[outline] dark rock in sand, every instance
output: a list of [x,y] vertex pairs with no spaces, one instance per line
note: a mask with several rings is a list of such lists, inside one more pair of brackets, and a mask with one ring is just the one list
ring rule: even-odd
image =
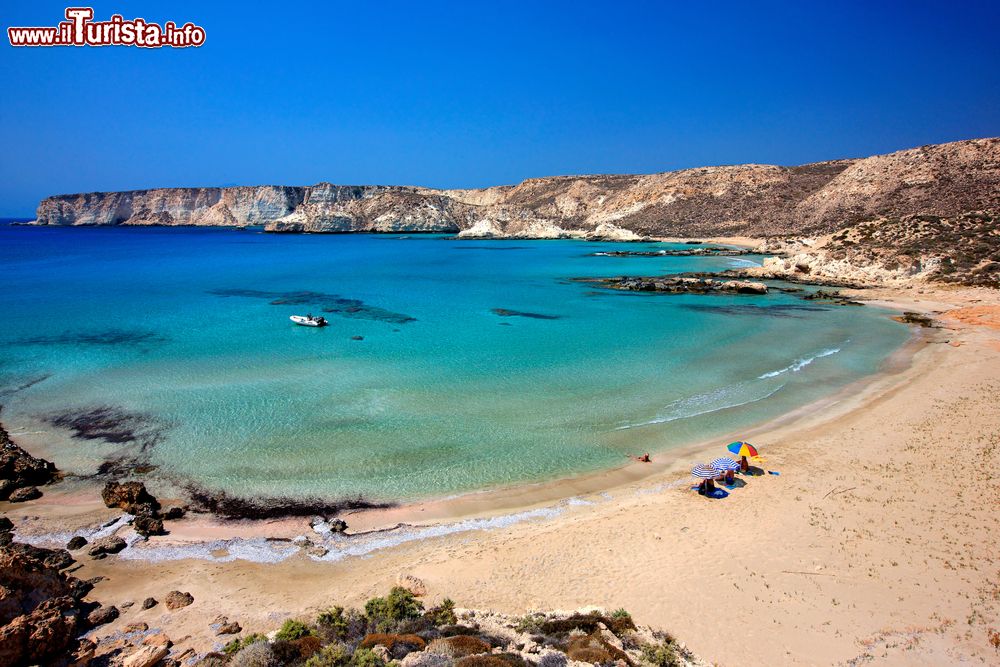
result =
[[87,553],[92,557],[103,556],[117,553],[126,548],[127,544],[122,538],[115,536],[108,536],[94,541]]
[[0,532],[5,532],[12,531],[14,527],[13,523],[8,517],[4,516],[0,516]]
[[911,324],[926,328],[936,328],[937,326],[933,319],[925,315],[915,312],[905,311],[899,316],[893,317],[894,320],[902,323]]
[[9,495],[8,501],[12,503],[24,502],[36,499],[42,497],[42,492],[36,487],[31,486],[27,487],[19,488]]
[[59,571],[59,567],[53,564],[65,560],[59,553],[15,542],[0,549],[0,665],[58,664],[61,659],[77,651],[80,645],[76,638],[85,630],[82,598],[89,589],[84,583]]
[[821,301],[833,303],[837,305],[853,305],[860,306],[865,304],[842,295],[839,291],[829,291],[821,289],[814,292],[805,294],[801,296],[802,299],[812,301]]
[[88,544],[88,541],[82,536],[74,536],[67,542],[66,548],[70,550],[77,550]]
[[215,634],[218,636],[232,634],[236,634],[242,631],[241,625],[235,621],[231,621],[226,617],[218,617],[213,625],[215,625]]
[[14,537],[12,532],[0,532],[0,547],[6,546],[12,543]]
[[144,610],[150,609],[158,604],[158,602],[155,598],[151,597],[147,597],[142,601],[141,608]]
[[347,530],[348,525],[344,520],[338,519],[333,519],[328,522],[332,533],[342,533]]
[[176,506],[172,506],[162,513],[162,518],[166,520],[177,520],[182,518],[185,514],[185,509],[181,507]]
[[143,483],[134,481],[122,483],[112,481],[107,483],[101,493],[102,498],[106,506],[110,508],[120,508],[131,514],[139,516],[156,516],[160,506],[157,500],[147,492]]
[[164,601],[167,608],[171,610],[179,609],[191,605],[194,601],[193,597],[189,592],[171,591],[166,596]]
[[140,515],[133,520],[132,525],[136,532],[144,537],[148,537],[156,535],[166,535],[162,519],[150,516]]
[[100,606],[89,613],[87,617],[88,623],[92,626],[99,626],[113,621],[119,617],[120,613],[114,605],[106,607]]

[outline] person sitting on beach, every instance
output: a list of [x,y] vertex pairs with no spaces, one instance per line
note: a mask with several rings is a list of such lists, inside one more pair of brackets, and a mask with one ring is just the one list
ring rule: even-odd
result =
[[651,458],[649,453],[646,453],[640,456],[636,456],[630,455],[630,458],[638,462],[651,463]]
[[734,484],[735,480],[735,472],[732,470],[727,470],[724,480],[725,484],[730,485]]
[[740,462],[740,469],[742,473],[746,473],[749,469],[749,465],[748,460],[746,456],[742,456]]

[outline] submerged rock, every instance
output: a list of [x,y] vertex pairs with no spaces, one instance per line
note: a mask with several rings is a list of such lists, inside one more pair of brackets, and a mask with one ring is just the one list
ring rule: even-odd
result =
[[560,319],[560,316],[520,311],[503,308],[495,308],[491,309],[492,313],[502,317],[521,317],[533,319],[552,320]]
[[763,295],[768,293],[768,287],[765,283],[742,280],[720,280],[712,278],[663,276],[659,277],[641,277],[624,276],[615,278],[581,279],[586,281],[598,283],[613,289],[632,291],[677,294],[693,293],[698,294],[730,293]]

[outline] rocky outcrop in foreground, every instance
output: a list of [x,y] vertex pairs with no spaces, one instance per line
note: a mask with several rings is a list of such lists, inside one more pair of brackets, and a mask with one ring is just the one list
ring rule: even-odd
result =
[[322,183],[312,186],[272,186],[217,188],[173,188],[123,192],[60,195],[43,199],[37,210],[38,225],[261,225],[274,232],[454,232],[470,237],[588,238],[632,241],[648,236],[698,237],[735,235],[766,237],[829,233],[869,218],[915,215],[957,216],[972,211],[1000,208],[1000,139],[990,138],[928,146],[861,159],[841,160],[791,167],[752,164],[691,169],[647,175],[572,176],[529,179],[517,185],[471,190],[442,190],[404,186],[344,186]]
[[91,627],[90,614],[98,621],[102,615],[94,613],[99,605],[82,602],[92,586],[61,571],[75,562],[65,550],[48,550],[15,542],[0,548],[0,666],[29,665],[72,665],[83,659],[85,665],[87,654],[93,650],[93,644],[86,640],[78,640],[79,636]]
[[[228,641],[223,652],[204,656],[198,665],[303,665],[310,667],[384,667],[390,664],[407,667],[565,667],[570,664],[615,665],[659,667],[706,665],[668,634],[637,626],[625,609],[608,614],[599,610],[563,613],[539,613],[516,617],[484,611],[458,609],[450,599],[427,609],[410,590],[397,586],[387,596],[370,599],[361,610],[333,607],[319,614],[313,621],[289,620],[269,635],[249,634]],[[218,627],[233,622],[220,617]]]

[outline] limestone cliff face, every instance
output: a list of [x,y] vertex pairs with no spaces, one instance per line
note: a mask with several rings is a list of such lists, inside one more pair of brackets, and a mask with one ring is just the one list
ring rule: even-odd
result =
[[824,162],[795,167],[748,165],[698,168],[650,175],[606,175],[529,179],[517,185],[471,190],[441,190],[402,186],[342,186],[323,183],[307,187],[268,186],[221,188],[180,188],[54,196],[41,201],[37,213],[37,224],[68,225],[259,225],[276,232],[460,232],[463,236],[552,238],[563,237],[640,238],[644,236],[710,236],[737,235],[768,237],[824,234],[870,219],[921,214],[954,217],[973,210],[1000,210],[1000,138],[991,138],[922,147],[863,159]]

